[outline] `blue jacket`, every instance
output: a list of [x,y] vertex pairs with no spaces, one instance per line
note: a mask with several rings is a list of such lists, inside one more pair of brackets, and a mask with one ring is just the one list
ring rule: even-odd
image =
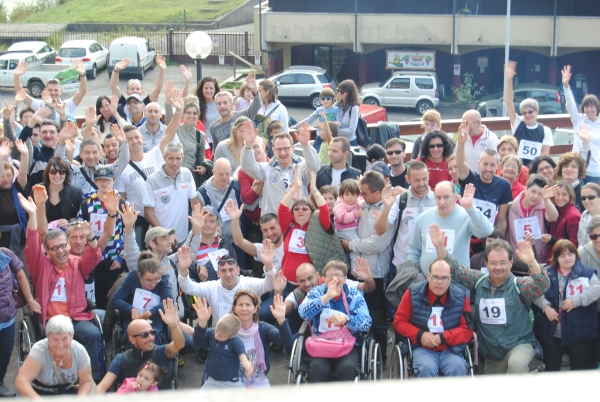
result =
[[[361,292],[356,288],[349,289],[345,283],[342,290],[345,292],[349,311],[350,320],[348,324],[348,328],[357,341],[356,345],[360,345],[360,337],[369,331],[372,322],[366,302]],[[323,284],[310,290],[306,298],[300,305],[298,311],[302,319],[311,321],[313,331],[318,334],[318,330],[320,322],[320,315],[325,307],[347,314],[341,297],[330,300],[327,306],[324,306],[320,298],[327,293],[327,285]]]
[[[568,346],[597,339],[597,329],[598,323],[596,311],[596,301],[586,306],[579,306],[568,313],[563,310],[560,315],[561,327],[561,342],[562,346]],[[543,311],[538,311],[535,318],[534,330],[537,338],[540,342],[546,345],[552,345],[557,324],[556,322],[550,322]],[[545,298],[551,303],[551,307],[559,312],[558,271],[553,268],[547,269],[550,280],[550,287],[545,294]],[[563,300],[566,300],[566,292],[571,281],[580,277],[591,279],[596,272],[594,269],[583,264],[578,260],[573,267],[571,274],[568,278],[563,293]]]
[[[131,317],[131,313],[134,294],[136,289],[142,288],[137,269],[130,272],[114,295],[112,301],[113,308],[118,309],[121,314]],[[171,287],[168,279],[168,275],[163,275],[160,281],[151,292],[152,293],[160,296],[161,301],[169,298],[173,299]],[[158,310],[163,308],[161,303],[150,310],[152,315],[151,318],[153,321],[157,320],[162,323]]]
[[14,183],[11,190],[13,200],[18,217],[21,226],[24,232],[26,230],[28,223],[28,216],[26,212],[22,206],[18,198],[19,191]]
[[[427,297],[428,285],[428,281],[423,281],[410,286],[412,313],[411,323],[417,327],[424,331],[429,331],[428,326],[428,322],[432,311],[432,307]],[[445,330],[453,329],[459,326],[461,318],[463,315],[463,310],[468,293],[464,287],[451,283],[447,293],[446,305],[444,307],[442,313],[442,320]],[[461,354],[464,350],[466,344],[462,344],[452,347],[447,347],[456,354]],[[421,345],[416,343],[415,348]]]

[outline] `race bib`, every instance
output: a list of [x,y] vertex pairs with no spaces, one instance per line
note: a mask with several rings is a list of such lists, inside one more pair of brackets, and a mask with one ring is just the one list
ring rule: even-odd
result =
[[408,207],[404,209],[402,216],[402,221],[406,224],[408,231],[409,239],[411,235],[412,236],[416,222],[416,220],[419,214],[419,208],[417,207]]
[[91,222],[95,237],[96,236],[97,237],[101,236],[104,232],[104,229],[105,223],[109,215],[105,214],[91,213],[90,216],[90,222]]
[[575,296],[578,296],[585,292],[589,287],[589,278],[581,277],[574,279],[570,280],[567,288],[565,292],[567,300]]
[[[219,213],[221,220],[223,223],[231,220],[230,216],[229,215],[225,209],[225,207],[223,207],[219,212]],[[234,199],[234,203],[237,209],[237,203]]]
[[[443,229],[444,233],[444,246],[450,255],[453,253],[454,247],[455,230],[447,229]],[[431,253],[436,253],[436,249],[432,242],[429,232],[427,232],[426,243],[426,252]]]
[[432,307],[432,311],[429,318],[428,323],[428,328],[430,332],[435,333],[444,333],[444,326],[442,321],[442,317],[443,307]]
[[288,250],[292,252],[303,254],[308,254],[306,250],[305,243],[305,239],[306,231],[299,229],[294,229],[291,236],[289,243]]
[[542,235],[538,219],[537,217],[528,217],[530,218],[516,219],[514,223],[515,238],[517,242],[524,239],[526,232],[531,233],[534,239],[541,239]]
[[522,159],[526,159],[529,160],[533,159],[541,154],[542,148],[542,143],[525,140],[520,140],[519,147],[517,156]]
[[339,330],[345,327],[343,324],[335,325],[331,323],[327,322],[327,319],[332,316],[338,314],[342,314],[341,312],[328,308],[324,308],[320,316],[319,333],[330,332],[328,331]]
[[482,273],[487,274],[489,274],[489,271],[487,267],[481,267],[481,269],[480,269]]
[[94,302],[96,301],[95,297],[94,288],[95,290],[95,285],[93,282],[90,284],[85,283],[85,288],[86,298],[89,299]]
[[158,305],[161,301],[160,296],[153,293],[144,289],[138,288],[135,291],[132,306],[137,309],[139,313],[149,310]]
[[211,252],[208,253],[208,257],[213,266],[214,270],[218,272],[218,263],[221,258],[222,257],[227,254],[228,254],[228,250],[224,249],[219,249],[219,250]]
[[497,210],[497,206],[493,203],[475,198],[473,200],[473,205],[493,224],[494,224],[496,217]]
[[65,279],[66,278],[63,277],[59,278],[54,288],[50,301],[53,302],[66,302],[67,300],[66,289]]
[[485,324],[498,325],[503,325],[507,323],[507,317],[505,303],[505,299],[502,298],[486,299],[481,298],[479,304],[479,313],[480,321]]
[[284,184],[284,188],[286,191],[290,189],[290,175],[288,172],[284,172],[283,174],[282,172],[282,180]]

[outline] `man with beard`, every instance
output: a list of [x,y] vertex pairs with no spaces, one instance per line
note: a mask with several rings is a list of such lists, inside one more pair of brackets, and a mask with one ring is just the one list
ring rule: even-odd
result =
[[406,143],[398,138],[390,138],[385,145],[385,149],[390,170],[390,182],[393,187],[407,188],[411,184],[406,181],[407,170],[407,166],[404,162],[406,147]]
[[350,166],[347,161],[350,150],[350,144],[346,138],[342,137],[335,137],[330,143],[328,153],[330,164],[321,167],[317,173],[317,189],[318,189],[325,185],[333,185],[339,190],[341,183],[347,179],[358,179],[362,173],[358,170]]

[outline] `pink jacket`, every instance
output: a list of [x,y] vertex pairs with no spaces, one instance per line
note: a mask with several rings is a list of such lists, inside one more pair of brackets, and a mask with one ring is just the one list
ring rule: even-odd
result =
[[333,211],[334,217],[334,225],[336,230],[355,228],[357,228],[358,224],[358,218],[356,214],[360,207],[360,203],[358,202],[351,204],[346,203],[340,195],[337,200],[334,207]]
[[[40,321],[44,327],[47,320],[48,306],[52,293],[60,276],[58,269],[51,261],[49,257],[43,254],[41,246],[41,240],[37,230],[28,229],[26,235],[26,243],[24,254],[35,290],[35,300],[41,305],[42,311]],[[68,298],[68,305],[71,318],[76,321],[91,320],[95,316],[87,310],[87,304],[85,294],[84,278],[89,275],[102,259],[102,254],[99,248],[86,247],[82,257],[70,255],[68,264],[65,273],[65,285]]]
[[[135,382],[136,378],[137,377],[134,377],[130,378],[126,378],[121,386],[116,392],[117,393],[123,393],[142,392],[138,389],[131,388],[131,384]],[[159,391],[157,386],[151,386],[148,391],[151,392],[157,392]]]
[[[514,224],[515,220],[524,218],[521,208],[521,200],[525,197],[525,192],[521,192],[513,201],[508,214],[508,227],[506,235],[506,240],[515,251],[517,249],[517,245]],[[537,218],[540,228],[542,234],[547,233],[545,222],[545,205],[543,200],[541,200],[533,207],[529,216]],[[536,239],[535,242],[536,260],[540,263],[544,263],[547,250],[547,244],[540,239]]]

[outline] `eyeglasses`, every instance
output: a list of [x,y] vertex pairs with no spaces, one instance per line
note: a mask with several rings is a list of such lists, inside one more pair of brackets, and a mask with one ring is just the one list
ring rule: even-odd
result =
[[393,151],[386,151],[386,153],[389,157],[390,156],[394,154],[398,155],[404,152],[404,150],[395,150]]
[[498,266],[504,268],[510,265],[510,262],[508,261],[503,261],[499,262],[491,262],[487,263],[488,268],[494,268]]
[[526,115],[531,115],[535,113],[535,111],[533,110],[529,110],[527,111],[521,111],[521,114],[525,116]]
[[589,196],[581,196],[581,200],[583,201],[590,200],[590,201],[595,199],[598,197],[595,195],[591,195]]
[[443,277],[435,276],[430,274],[429,276],[432,281],[436,282],[445,283],[450,282],[451,278],[449,277]]
[[308,207],[296,207],[292,209],[294,210],[292,211],[297,212],[305,212],[311,209]]
[[230,259],[222,259],[218,261],[218,266],[221,267],[225,266],[227,264],[232,266],[236,264],[236,260],[232,258]]
[[65,250],[68,246],[68,244],[66,243],[59,245],[49,248],[50,251],[55,252],[59,250],[60,249]]
[[507,164],[508,165],[504,165],[504,168],[516,170],[518,169],[518,166],[517,165]]
[[49,175],[58,175],[62,176],[66,175],[66,170],[64,169],[60,169],[58,170],[54,169],[50,169],[49,171]]
[[161,282],[162,278],[159,278],[155,280],[143,280],[144,282],[147,286],[152,285],[156,285]]
[[444,146],[444,144],[429,144],[429,149],[438,148],[443,148]]
[[134,337],[140,337],[144,339],[149,338],[147,337],[151,336],[155,337],[156,333],[156,331],[157,330],[153,329],[149,331],[145,331],[139,334],[133,335],[131,336]]
[[595,241],[596,240],[600,237],[600,234],[590,234],[589,237],[590,239]]
[[361,190],[359,190],[360,194],[363,196],[369,195],[367,193]]
[[282,148],[275,148],[272,150],[276,153],[289,152],[291,148],[292,147],[284,147]]
[[342,95],[346,93],[347,92],[343,90],[338,88],[337,91],[339,93]]
[[325,97],[321,97],[320,100],[323,101],[331,101],[333,98],[329,96]]
[[344,278],[345,276],[344,274],[340,273],[335,273],[333,274],[329,274],[325,275],[326,280],[327,279],[340,278]]

